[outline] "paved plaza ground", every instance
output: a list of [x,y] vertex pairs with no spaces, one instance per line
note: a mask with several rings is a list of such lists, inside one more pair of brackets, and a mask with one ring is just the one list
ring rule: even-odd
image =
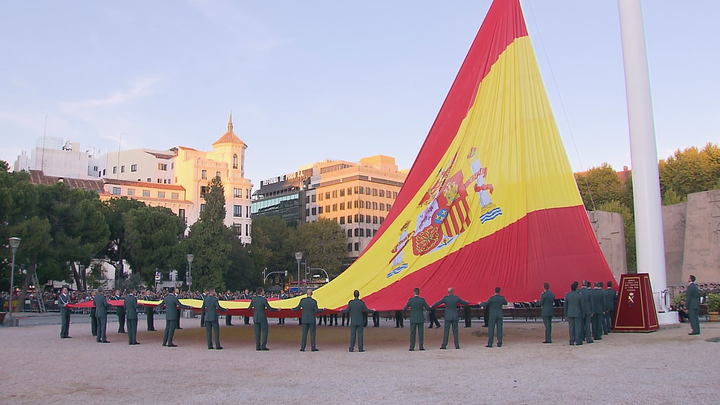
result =
[[68,339],[59,339],[59,324],[0,328],[3,358],[0,369],[0,404],[38,404],[51,402],[147,404],[180,403],[226,404],[265,403],[424,403],[428,404],[583,403],[717,403],[720,399],[720,323],[701,322],[701,336],[688,336],[689,324],[652,333],[612,334],[591,345],[568,346],[566,322],[554,323],[553,344],[543,344],[543,322],[505,322],[504,347],[486,348],[488,330],[475,321],[471,328],[460,328],[460,349],[439,350],[443,330],[426,329],[426,352],[408,352],[409,323],[402,329],[394,329],[394,321],[383,320],[380,328],[365,328],[365,353],[348,353],[349,328],[318,326],[317,336],[319,352],[299,352],[301,330],[294,318],[282,325],[271,319],[267,352],[254,351],[253,326],[241,326],[242,320],[235,319],[233,327],[221,326],[222,351],[207,350],[204,329],[199,328],[199,318],[183,320],[174,340],[178,348],[161,347],[163,319],[156,320],[157,332],[146,332],[143,319],[139,324],[138,346],[128,346],[126,335],[117,334],[117,322],[109,322],[108,344],[97,344],[91,335],[87,315],[75,315]]

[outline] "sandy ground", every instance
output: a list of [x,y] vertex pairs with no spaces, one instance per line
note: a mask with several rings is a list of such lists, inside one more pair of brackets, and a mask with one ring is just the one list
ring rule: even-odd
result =
[[161,347],[163,320],[156,320],[157,332],[146,332],[144,322],[139,325],[138,346],[128,346],[126,335],[116,334],[117,323],[109,323],[109,344],[96,344],[88,323],[71,324],[70,339],[59,339],[59,326],[51,325],[0,329],[3,359],[0,371],[0,404],[31,404],[67,402],[134,403],[270,403],[426,403],[431,404],[532,403],[717,403],[720,397],[718,371],[720,357],[720,323],[701,322],[701,336],[688,336],[688,324],[647,334],[612,334],[591,345],[568,346],[566,323],[554,323],[553,344],[543,344],[542,322],[505,322],[504,347],[487,348],[487,330],[474,321],[472,328],[460,328],[460,349],[439,350],[443,330],[425,329],[426,351],[408,352],[409,322],[404,329],[395,329],[393,321],[383,320],[381,328],[365,328],[365,353],[348,353],[349,328],[319,326],[317,334],[319,352],[299,352],[300,327],[290,318],[284,326],[270,320],[268,352],[255,352],[252,326],[225,326],[221,319],[221,351],[207,349],[204,329],[199,328],[199,319],[183,319],[175,337],[176,348]]

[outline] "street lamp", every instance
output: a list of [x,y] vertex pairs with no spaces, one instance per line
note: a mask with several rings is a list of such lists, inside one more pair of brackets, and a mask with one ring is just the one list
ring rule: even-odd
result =
[[12,257],[11,274],[10,287],[9,306],[9,310],[7,318],[9,322],[8,325],[11,326],[15,326],[14,321],[12,317],[13,301],[14,279],[14,275],[15,257],[17,249],[20,243],[21,239],[17,237],[10,237],[9,241],[12,251]]
[[192,262],[194,259],[194,255],[192,254],[187,254],[186,259],[187,257],[188,266],[188,270],[186,276],[186,283],[188,287],[188,292],[191,292],[192,278],[191,270],[192,268]]
[[297,271],[298,275],[297,284],[298,293],[300,293],[300,263],[301,261],[303,256],[303,252],[297,252],[296,251],[295,256],[297,263]]

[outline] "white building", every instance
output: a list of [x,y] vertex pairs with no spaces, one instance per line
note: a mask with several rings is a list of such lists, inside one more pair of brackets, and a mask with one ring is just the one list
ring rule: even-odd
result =
[[31,150],[30,157],[24,150],[18,157],[13,166],[14,171],[22,171],[39,170],[49,176],[55,176],[65,178],[89,179],[99,177],[100,161],[91,150],[82,150],[79,142],[65,141],[61,138],[51,137],[37,138],[35,149]]

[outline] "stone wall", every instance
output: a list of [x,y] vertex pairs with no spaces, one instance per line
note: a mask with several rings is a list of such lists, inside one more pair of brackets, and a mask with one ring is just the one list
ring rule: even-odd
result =
[[627,272],[627,265],[625,244],[624,225],[622,216],[618,213],[599,211],[590,211],[588,215],[593,230],[606,260],[617,282],[620,278],[620,275]]
[[685,283],[690,274],[696,275],[698,283],[705,283],[720,282],[720,190],[711,190],[711,191],[696,193],[688,195],[686,210],[686,218],[681,283]]

